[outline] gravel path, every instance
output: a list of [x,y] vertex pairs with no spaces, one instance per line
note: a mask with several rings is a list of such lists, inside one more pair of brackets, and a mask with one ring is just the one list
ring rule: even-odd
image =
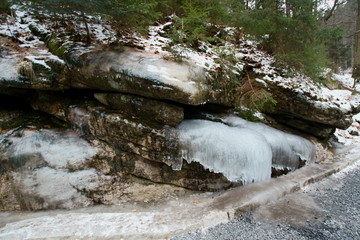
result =
[[320,182],[309,186],[300,192],[289,195],[282,199],[274,203],[262,207],[255,211],[240,216],[225,224],[221,224],[213,228],[202,230],[173,238],[174,240],[207,239],[205,240],[242,239],[259,239],[263,240],[270,239],[325,239],[360,239],[360,164],[351,167]]

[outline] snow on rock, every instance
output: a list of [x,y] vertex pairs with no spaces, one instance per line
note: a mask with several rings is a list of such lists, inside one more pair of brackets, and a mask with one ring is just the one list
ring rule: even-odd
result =
[[311,79],[301,74],[297,74],[297,75],[293,77],[271,76],[266,75],[263,79],[267,81],[275,83],[279,86],[285,88],[290,89],[305,98],[319,108],[325,108],[323,109],[332,108],[339,108],[344,113],[352,113],[352,102],[349,102],[349,97],[351,96],[351,92],[347,90],[331,90],[315,82]]
[[197,81],[204,80],[204,74],[202,70],[193,66],[185,64],[179,64],[162,59],[161,56],[155,55],[151,55],[141,51],[127,51],[124,55],[120,55],[116,62],[117,67],[113,66],[112,70],[116,70],[119,72],[126,72],[134,76],[161,82],[168,85],[177,87],[190,94],[193,95],[197,94],[199,90],[197,85],[202,83]]
[[46,165],[56,168],[66,168],[70,166],[73,168],[77,168],[83,165],[88,160],[89,160],[98,153],[99,149],[93,147],[87,142],[79,137],[72,131],[61,132],[54,130],[46,130],[42,129],[37,131],[26,130],[22,131],[15,131],[11,136],[4,135],[0,136],[0,147],[6,148],[5,154],[11,159],[18,160],[22,159],[26,156],[38,155],[42,160],[46,162]]
[[206,85],[206,75],[204,69],[186,62],[180,63],[164,59],[161,55],[147,52],[142,50],[126,47],[118,50],[93,52],[82,56],[85,65],[78,70],[74,69],[72,73],[76,76],[73,80],[72,85],[76,87],[82,87],[127,93],[158,99],[166,99],[192,105],[198,105],[204,103],[208,100],[208,96],[209,86]]
[[204,120],[185,120],[178,128],[180,131],[180,139],[182,146],[182,157],[189,163],[194,161],[200,163],[206,168],[216,173],[221,173],[229,180],[233,182],[238,182],[247,183],[258,182],[269,179],[271,175],[271,164],[272,154],[270,146],[262,136],[256,132],[248,129],[234,128],[221,123]]
[[20,127],[0,135],[0,147],[2,170],[12,175],[9,181],[12,187],[5,195],[16,191],[16,200],[21,204],[23,209],[32,210],[52,209],[63,208],[69,209],[89,206],[93,204],[93,199],[86,194],[96,191],[104,185],[108,178],[97,170],[90,168],[91,163],[96,160],[101,159],[105,150],[92,146],[87,142],[79,137],[72,130],[63,130],[35,129],[31,126],[25,129]]
[[[239,30],[234,28],[227,28],[223,29],[232,40],[224,39],[221,47],[214,46],[206,42],[201,42],[200,47],[201,52],[189,48],[180,44],[172,44],[172,40],[159,36],[164,32],[163,28],[173,23],[171,21],[162,25],[150,27],[150,36],[148,39],[138,36],[139,40],[135,42],[147,51],[159,53],[163,55],[169,54],[167,49],[170,48],[185,61],[189,62],[198,66],[206,70],[207,77],[212,78],[212,73],[215,73],[220,69],[227,71],[234,73],[236,75],[241,76],[245,65],[249,65],[253,67],[253,71],[259,76],[255,79],[267,88],[267,83],[274,84],[281,88],[290,89],[305,98],[315,106],[323,109],[338,108],[345,114],[351,113],[354,107],[359,105],[360,101],[352,96],[350,91],[346,90],[330,90],[324,86],[316,82],[302,74],[298,73],[291,77],[284,76],[274,65],[275,58],[258,48],[259,42],[251,40],[251,36],[243,35],[236,35]],[[334,78],[341,79],[349,84],[354,82],[349,73],[342,76],[334,74]],[[220,63],[225,60],[218,56],[228,56],[236,60],[236,64]],[[231,42],[237,37],[240,39],[237,43]],[[289,72],[285,68],[282,72]]]

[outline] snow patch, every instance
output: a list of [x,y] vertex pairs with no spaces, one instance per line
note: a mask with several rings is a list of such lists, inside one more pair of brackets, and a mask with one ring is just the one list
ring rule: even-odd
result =
[[340,129],[336,129],[335,133],[334,134],[338,142],[342,144],[347,145],[359,144],[360,142],[360,113],[357,114],[353,116],[353,120],[354,120],[352,124],[348,129],[344,130]]

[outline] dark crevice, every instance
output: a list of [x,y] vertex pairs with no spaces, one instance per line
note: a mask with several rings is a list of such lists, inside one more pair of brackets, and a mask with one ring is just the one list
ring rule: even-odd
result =
[[184,108],[184,115],[185,119],[207,119],[206,114],[214,115],[217,116],[227,114],[233,108],[218,104],[216,104],[208,103],[203,105],[197,106],[192,106],[186,105],[188,106],[183,106]]

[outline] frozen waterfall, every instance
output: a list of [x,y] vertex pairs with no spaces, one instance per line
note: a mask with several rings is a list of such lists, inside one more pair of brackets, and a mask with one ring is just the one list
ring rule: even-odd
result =
[[248,183],[262,181],[270,178],[271,174],[271,165],[272,153],[269,144],[264,140],[262,136],[254,131],[247,129],[230,127],[222,123],[215,122],[204,120],[186,120],[179,126],[180,132],[180,139],[182,146],[182,157],[189,163],[193,161],[201,163],[206,168],[214,172],[223,174],[229,181]]
[[270,127],[264,124],[249,122],[245,120],[234,116],[222,118],[223,123],[204,120],[189,120],[183,121],[179,126],[182,157],[188,162],[199,162],[206,168],[216,173],[222,173],[229,181],[236,182],[249,183],[262,181],[270,178],[271,174],[271,167],[278,169],[286,169],[293,170],[299,167],[300,159],[309,162],[314,162],[315,148],[311,142],[301,137],[285,133]]
[[308,163],[314,162],[315,158],[315,147],[312,142],[302,137],[291,134],[286,133],[268,126],[262,123],[250,122],[235,116],[231,116],[223,118],[223,121],[230,126],[233,127],[250,129],[262,135],[270,145],[272,152],[272,166],[277,169],[285,169],[294,170],[298,168],[300,163],[299,159]]

